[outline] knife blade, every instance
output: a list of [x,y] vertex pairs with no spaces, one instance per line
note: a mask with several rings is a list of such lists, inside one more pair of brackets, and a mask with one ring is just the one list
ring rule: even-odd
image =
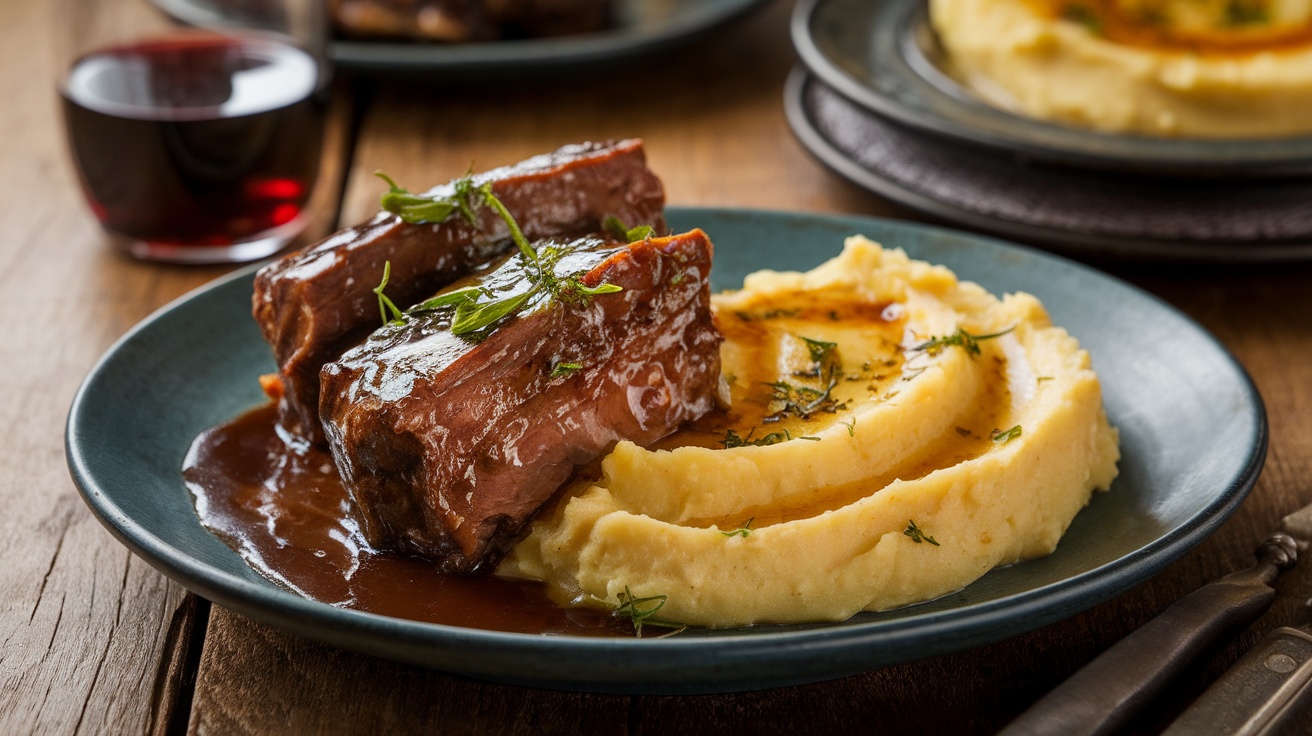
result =
[[1102,736],[1116,732],[1201,655],[1258,619],[1276,597],[1272,584],[1280,572],[1292,567],[1312,539],[1312,503],[1282,519],[1281,531],[1274,533],[1257,548],[1257,564],[1214,581],[1175,602],[1162,613],[1106,650],[1008,724],[998,736]]

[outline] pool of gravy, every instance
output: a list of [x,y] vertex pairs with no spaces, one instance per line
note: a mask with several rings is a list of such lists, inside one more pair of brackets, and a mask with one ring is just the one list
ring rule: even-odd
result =
[[600,609],[582,608],[563,609],[549,600],[540,584],[505,580],[489,576],[465,577],[443,575],[423,559],[370,549],[354,519],[352,503],[329,454],[285,434],[278,425],[276,407],[269,403],[208,431],[196,439],[184,463],[183,474],[202,524],[240,554],[253,569],[283,587],[311,599],[339,607],[417,621],[507,632],[593,636],[633,636],[633,627]]

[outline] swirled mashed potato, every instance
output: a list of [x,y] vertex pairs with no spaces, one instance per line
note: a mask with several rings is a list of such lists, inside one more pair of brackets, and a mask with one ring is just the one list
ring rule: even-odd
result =
[[930,0],[931,21],[958,77],[992,103],[1041,119],[1113,132],[1168,136],[1233,138],[1283,136],[1312,133],[1312,0]]
[[562,604],[617,606],[630,597],[666,596],[660,617],[690,624],[721,627],[756,623],[843,620],[862,610],[887,610],[956,591],[999,565],[1048,554],[1095,489],[1106,489],[1116,475],[1117,437],[1104,416],[1099,383],[1086,352],[1026,293],[997,299],[976,284],[958,281],[952,273],[855,236],[840,256],[807,273],[759,272],[748,277],[742,290],[714,297],[715,319],[727,338],[722,349],[726,408],[648,450],[623,441],[602,461],[597,477],[577,480],[538,518],[497,574],[543,581]]

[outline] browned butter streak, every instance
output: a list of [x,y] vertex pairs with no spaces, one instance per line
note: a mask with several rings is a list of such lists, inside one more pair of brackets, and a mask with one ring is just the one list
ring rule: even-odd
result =
[[369,549],[354,521],[352,503],[328,453],[284,438],[278,431],[276,407],[269,403],[205,432],[195,440],[182,471],[195,500],[200,522],[236,550],[254,570],[298,594],[331,605],[417,621],[506,632],[598,636],[633,635],[632,627],[597,608],[561,608],[550,601],[541,585],[486,576],[464,577],[443,575],[423,559]]
[[1247,56],[1259,53],[1298,50],[1312,44],[1312,22],[1279,26],[1270,24],[1265,17],[1270,10],[1271,0],[1229,0],[1228,5],[1251,14],[1251,19],[1233,23],[1221,23],[1219,27],[1188,30],[1173,27],[1166,21],[1163,6],[1169,5],[1169,0],[1026,0],[1044,17],[1071,20],[1084,24],[1098,36],[1114,43],[1151,49],[1189,52],[1207,56]]

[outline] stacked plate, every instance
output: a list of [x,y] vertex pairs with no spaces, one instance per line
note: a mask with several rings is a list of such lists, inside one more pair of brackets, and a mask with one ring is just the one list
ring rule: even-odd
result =
[[1278,261],[1312,259],[1312,137],[1221,141],[1159,138],[1090,132],[1026,118],[985,104],[943,71],[942,54],[930,25],[924,0],[804,0],[797,5],[792,24],[792,37],[802,62],[785,85],[785,104],[790,124],[803,145],[836,173],[871,191],[931,215],[982,230],[1046,244],[1078,255],[1199,261]]

